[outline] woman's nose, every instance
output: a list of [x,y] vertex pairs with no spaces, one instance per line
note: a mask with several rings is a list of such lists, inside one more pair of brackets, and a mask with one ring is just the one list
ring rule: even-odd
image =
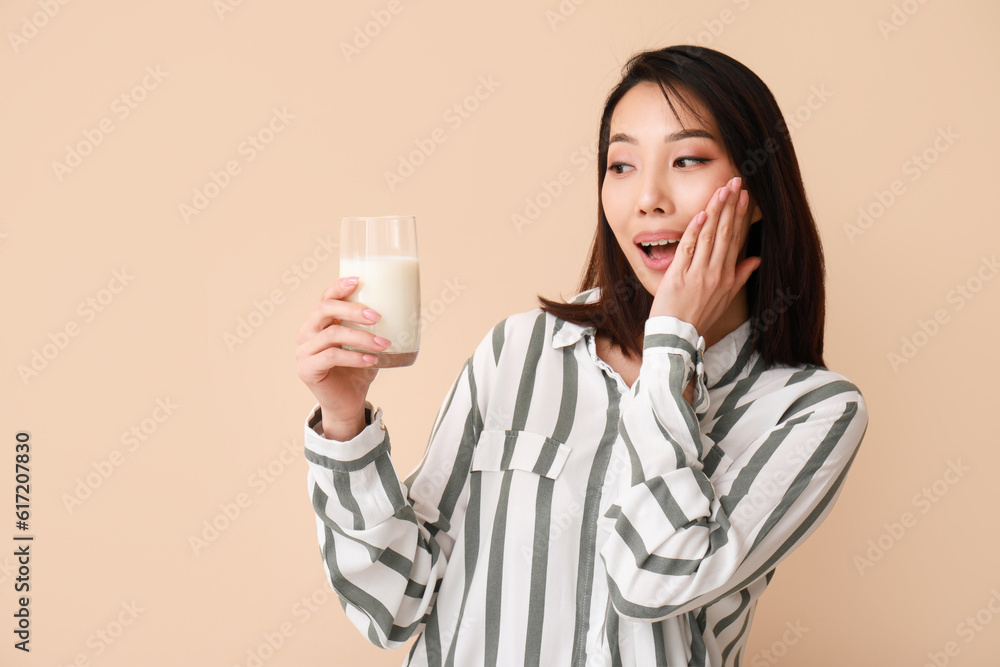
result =
[[661,175],[649,170],[643,176],[637,204],[637,211],[640,215],[663,214],[670,213],[672,206],[668,191],[667,185]]

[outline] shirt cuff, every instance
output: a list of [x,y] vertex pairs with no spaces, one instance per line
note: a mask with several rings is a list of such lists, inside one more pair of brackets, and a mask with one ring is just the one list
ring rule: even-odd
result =
[[322,417],[319,405],[314,406],[305,423],[305,447],[308,461],[336,470],[348,471],[360,469],[389,449],[389,441],[382,418],[382,408],[375,409],[371,403],[366,400],[365,409],[366,420],[370,423],[357,435],[348,441],[340,441],[325,438],[322,434]]
[[692,407],[698,415],[706,414],[709,406],[705,371],[703,358],[706,347],[705,338],[699,335],[695,327],[689,323],[672,316],[663,315],[647,318],[644,327],[643,356],[655,357],[664,354],[676,354],[682,356],[685,368],[683,386],[679,388],[682,394],[692,377],[696,378]]

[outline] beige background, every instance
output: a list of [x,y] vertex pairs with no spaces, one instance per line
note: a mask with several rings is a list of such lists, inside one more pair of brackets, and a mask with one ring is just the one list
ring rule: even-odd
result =
[[[829,286],[827,363],[862,387],[872,415],[868,435],[838,505],[821,530],[780,568],[754,619],[747,665],[996,665],[1000,639],[1000,574],[997,564],[995,387],[999,283],[992,261],[1000,244],[996,184],[999,6],[986,0],[810,3],[762,0],[472,3],[403,0],[347,3],[186,0],[175,2],[14,0],[1,3],[0,282],[2,286],[2,483],[0,665],[399,665],[406,653],[376,650],[349,624],[324,579],[305,482],[301,426],[313,400],[294,372],[294,334],[338,269],[327,250],[342,215],[405,213],[418,215],[425,321],[422,354],[414,367],[380,373],[370,397],[385,409],[401,473],[416,465],[446,388],[487,329],[506,315],[535,307],[535,295],[569,295],[575,290],[594,226],[594,141],[601,104],[627,56],[637,49],[695,42],[727,52],[760,74],[787,115],[827,254]],[[13,650],[13,444],[19,429],[31,432],[31,654]],[[440,127],[445,141],[391,191],[384,177]],[[214,198],[195,216],[181,213],[205,187]],[[544,189],[566,169],[570,184],[550,200]],[[531,200],[544,205],[528,226],[515,226]],[[250,158],[248,135],[269,143]],[[858,227],[859,207],[873,212],[871,222]],[[346,56],[341,44],[356,40],[364,47]],[[60,169],[71,149],[88,154]],[[454,104],[475,107],[456,123]],[[241,319],[257,324],[237,339]]]

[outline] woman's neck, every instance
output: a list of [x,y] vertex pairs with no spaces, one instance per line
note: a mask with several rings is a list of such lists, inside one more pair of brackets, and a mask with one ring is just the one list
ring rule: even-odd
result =
[[716,322],[705,332],[698,332],[704,337],[706,349],[710,347],[743,324],[749,316],[749,309],[745,285]]

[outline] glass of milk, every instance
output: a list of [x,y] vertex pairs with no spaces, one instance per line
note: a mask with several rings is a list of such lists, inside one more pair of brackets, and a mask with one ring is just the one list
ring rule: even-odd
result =
[[419,351],[420,328],[420,292],[415,220],[414,216],[385,216],[381,217],[344,217],[341,224],[340,261],[340,277],[358,276],[359,284],[347,300],[362,303],[381,314],[381,319],[372,326],[343,321],[344,326],[371,332],[389,340],[392,344],[385,350],[374,355],[378,357],[375,368],[401,367],[413,364]]

